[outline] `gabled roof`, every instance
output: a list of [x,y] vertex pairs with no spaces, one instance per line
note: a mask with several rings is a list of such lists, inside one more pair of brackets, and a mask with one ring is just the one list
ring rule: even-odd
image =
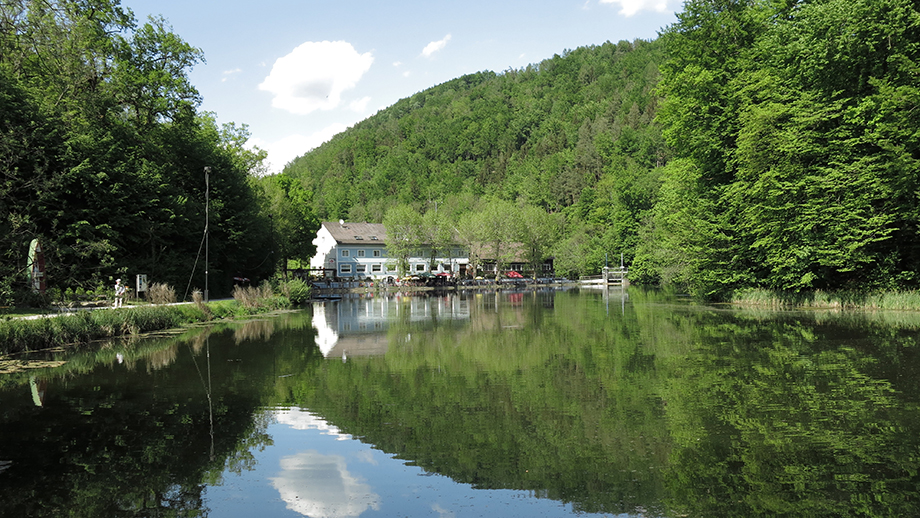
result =
[[332,222],[323,222],[322,225],[331,235],[337,243],[352,245],[358,244],[363,245],[374,245],[385,246],[386,232],[385,228],[383,224],[372,223]]

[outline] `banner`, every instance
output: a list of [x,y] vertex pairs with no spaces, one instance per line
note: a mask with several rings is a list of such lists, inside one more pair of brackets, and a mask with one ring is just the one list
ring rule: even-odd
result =
[[45,259],[38,239],[33,239],[29,248],[29,272],[32,288],[33,290],[44,294],[46,288],[45,273]]

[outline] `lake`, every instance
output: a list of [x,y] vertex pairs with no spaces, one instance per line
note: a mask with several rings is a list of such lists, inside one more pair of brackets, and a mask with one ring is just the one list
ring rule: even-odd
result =
[[613,288],[359,295],[318,303],[301,311],[68,351],[32,355],[31,368],[0,375],[0,516],[33,517],[183,516],[238,517],[551,517],[574,516],[694,517],[777,516],[920,516],[920,354],[920,314],[885,312],[770,311],[706,305],[660,292]]

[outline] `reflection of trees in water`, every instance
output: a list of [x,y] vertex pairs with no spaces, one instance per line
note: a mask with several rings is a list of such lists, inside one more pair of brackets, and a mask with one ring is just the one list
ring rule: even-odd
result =
[[233,337],[236,344],[238,345],[246,341],[268,341],[275,330],[276,324],[273,320],[260,320],[248,320],[241,326],[233,328]]
[[148,373],[166,368],[173,364],[177,357],[178,347],[174,345],[166,348],[151,352],[145,358]]
[[586,301],[570,298],[560,303],[550,293],[478,293],[470,298],[470,319],[461,326],[435,318],[422,322],[397,319],[390,327],[391,346],[385,357],[357,358],[345,364],[329,363],[309,379],[314,386],[298,404],[314,409],[343,430],[434,473],[477,488],[530,490],[534,495],[572,504],[575,511],[633,513],[642,508],[657,512],[663,493],[662,473],[670,447],[655,388],[660,385],[653,368],[635,367],[631,378],[626,375],[628,361],[641,346],[615,347],[614,337],[626,335],[623,320],[611,320],[585,306]]
[[[0,459],[16,458],[0,485],[0,515],[40,517],[153,516],[208,516],[203,498],[204,484],[217,482],[225,469],[238,474],[255,466],[254,453],[272,443],[266,429],[272,418],[259,409],[276,394],[275,364],[289,372],[301,372],[311,356],[303,354],[304,347],[285,347],[284,333],[274,333],[272,355],[264,355],[264,347],[235,345],[232,333],[193,330],[186,341],[172,336],[94,351],[84,351],[59,369],[42,371],[48,384],[45,408],[37,408],[30,397],[12,397],[0,389],[4,412],[0,413]],[[296,345],[311,334],[296,332]],[[284,322],[291,327],[302,326],[296,318]],[[13,385],[11,395],[22,391]],[[243,357],[243,362],[227,361]],[[143,362],[147,369],[136,368]],[[238,375],[245,366],[245,376]]]
[[444,322],[396,321],[390,328],[391,345],[386,356],[331,363],[315,373],[299,404],[313,408],[342,430],[426,469],[478,487],[528,489],[537,495],[572,503],[577,510],[623,513],[647,512],[693,516],[914,516],[919,514],[920,390],[913,381],[920,366],[917,326],[879,315],[739,311],[680,303],[664,294],[645,294],[637,289],[620,311],[609,313],[601,296],[557,294],[549,307],[541,299],[504,301],[493,293],[473,299],[469,326],[451,326]]
[[920,510],[918,496],[920,413],[916,404],[917,387],[907,383],[898,391],[899,370],[916,371],[916,333],[880,324],[878,319],[842,315],[839,320],[829,319],[829,312],[771,315],[746,311],[738,315],[697,314],[700,340],[695,351],[671,365],[672,376],[665,393],[675,450],[669,463],[668,479],[675,505],[696,516],[916,516]]

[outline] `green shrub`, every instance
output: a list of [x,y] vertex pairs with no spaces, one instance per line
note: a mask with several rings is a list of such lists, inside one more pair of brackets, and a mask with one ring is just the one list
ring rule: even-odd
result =
[[282,291],[292,304],[297,305],[303,304],[310,299],[312,290],[311,286],[307,283],[299,279],[294,279],[283,284]]

